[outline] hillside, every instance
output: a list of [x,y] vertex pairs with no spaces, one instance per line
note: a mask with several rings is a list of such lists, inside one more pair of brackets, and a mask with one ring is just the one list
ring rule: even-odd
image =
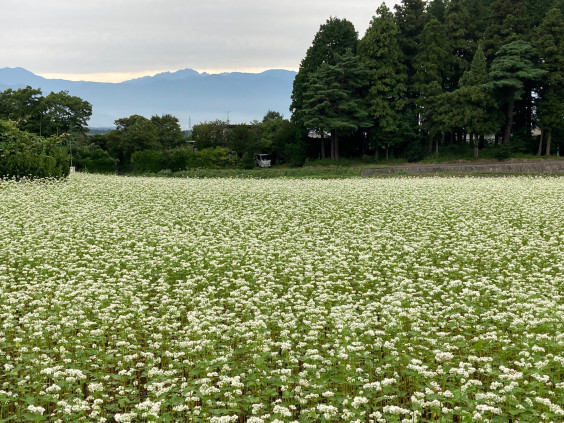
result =
[[115,119],[137,114],[149,117],[153,115],[170,114],[178,117],[183,128],[188,128],[190,121],[192,125],[201,122],[228,118],[233,124],[260,120],[268,110],[274,110],[288,116],[293,80],[297,72],[282,70],[269,70],[258,74],[244,73],[228,73],[216,74],[200,73],[191,69],[161,73],[151,77],[145,77],[117,83],[78,82],[58,79],[46,79],[21,68],[1,68],[0,73],[0,91],[10,88],[17,89],[29,85],[35,88],[41,88],[44,94],[54,91],[68,90],[71,95],[79,96],[93,104],[93,113],[89,125],[93,127],[112,127]]

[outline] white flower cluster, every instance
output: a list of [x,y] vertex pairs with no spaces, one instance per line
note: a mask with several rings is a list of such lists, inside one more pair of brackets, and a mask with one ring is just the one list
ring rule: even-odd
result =
[[0,182],[0,420],[23,421],[31,417],[48,421],[116,421],[267,422],[326,421],[359,422],[496,421],[511,414],[514,421],[562,421],[564,342],[564,224],[564,178],[409,178],[330,180],[266,180],[137,178],[76,174],[64,182]]

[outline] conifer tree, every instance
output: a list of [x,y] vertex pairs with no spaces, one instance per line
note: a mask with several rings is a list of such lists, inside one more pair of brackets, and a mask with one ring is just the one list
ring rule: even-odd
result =
[[505,126],[503,134],[503,144],[509,144],[513,125],[514,111],[515,100],[520,99],[525,91],[526,82],[538,82],[546,72],[540,69],[536,61],[536,52],[530,43],[521,40],[517,40],[502,46],[491,65],[489,77],[488,87],[494,90],[500,106],[504,107],[505,113]]
[[451,57],[447,42],[446,27],[436,19],[432,19],[425,26],[420,36],[420,43],[421,48],[414,60],[414,66],[415,72],[414,79],[414,88],[418,91],[418,95],[415,101],[418,106],[422,122],[429,135],[429,152],[431,152],[433,140],[439,131],[438,119],[440,118],[438,110],[440,106],[440,101],[450,69]]
[[292,99],[290,110],[293,112],[292,119],[297,122],[303,123],[301,112],[303,105],[303,97],[308,84],[310,74],[317,71],[322,64],[335,65],[337,57],[344,54],[348,49],[355,55],[357,50],[358,35],[352,23],[348,20],[331,17],[320,28],[300,65],[300,69],[294,80],[293,86]]
[[460,78],[464,72],[468,70],[475,53],[479,40],[483,39],[489,14],[489,2],[486,0],[452,0],[448,5],[445,20],[447,37],[449,41],[452,56],[451,61],[452,71],[448,81],[447,89],[452,90],[456,89]]
[[528,37],[528,22],[525,4],[525,0],[494,0],[491,5],[491,10],[489,23],[485,34],[486,46],[486,54],[488,58],[493,58],[498,50],[504,45],[517,40],[526,40]]
[[377,10],[365,35],[359,43],[358,55],[369,70],[369,77],[370,87],[366,95],[366,100],[370,117],[374,120],[375,129],[374,133],[379,135],[379,139],[375,140],[376,154],[379,144],[389,148],[392,140],[398,138],[393,136],[398,130],[405,102],[405,96],[407,77],[406,69],[401,63],[401,51],[398,44],[398,29],[393,15],[384,2]]
[[368,83],[368,71],[358,57],[349,50],[344,54],[335,56],[335,64],[324,63],[314,72],[310,74],[307,88],[304,93],[304,105],[302,112],[305,128],[331,132],[331,159],[339,160],[339,135],[353,132],[360,128],[370,127],[371,123],[364,105],[362,94]]
[[[540,91],[537,109],[539,122],[547,141],[546,150],[546,156],[550,155],[552,136],[553,130],[564,128],[564,20],[562,12],[555,8],[549,11],[537,31],[535,43],[541,58],[541,68],[546,71]],[[539,145],[539,155],[543,146]]]
[[488,80],[488,75],[486,65],[486,59],[481,44],[475,54],[469,71],[465,72],[460,81],[460,88],[448,95],[448,104],[451,111],[448,115],[451,124],[463,129],[465,133],[469,135],[474,148],[474,157],[478,158],[478,138],[495,131],[498,126],[497,115],[496,111],[497,107],[496,103],[486,85]]
[[422,31],[427,21],[427,15],[425,12],[425,2],[422,0],[402,0],[401,3],[395,6],[395,18],[399,30],[398,41],[402,54],[403,62],[407,69],[409,79],[407,83],[408,98],[414,98],[417,94],[412,85],[412,78],[415,72],[413,68],[414,59],[419,50],[418,39],[419,35]]
[[446,13],[448,2],[448,0],[432,0],[427,3],[426,9],[426,13],[427,13],[430,19],[435,19],[442,23],[446,22],[445,21]]

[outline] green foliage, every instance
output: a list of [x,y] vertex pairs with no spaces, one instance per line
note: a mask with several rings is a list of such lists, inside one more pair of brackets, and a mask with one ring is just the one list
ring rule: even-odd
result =
[[87,133],[87,123],[92,113],[92,105],[78,97],[69,95],[68,91],[63,91],[56,93],[52,92],[44,98],[40,89],[34,89],[28,86],[17,90],[8,89],[0,93],[0,119],[17,121],[18,128],[25,131],[45,136],[60,135],[71,132],[78,133]]
[[408,146],[406,154],[406,158],[408,162],[418,162],[422,160],[425,156],[425,153],[423,148],[421,144],[419,143],[410,143]]
[[87,146],[79,146],[73,153],[74,164],[77,168],[79,170],[91,173],[116,173],[118,165],[118,160],[110,156],[107,151],[94,144]]
[[307,157],[305,143],[297,141],[296,142],[290,143],[286,145],[285,152],[287,159],[288,164],[293,167],[299,167],[303,165]]
[[177,148],[172,150],[168,150],[166,153],[166,166],[164,166],[174,172],[180,171],[192,166],[191,165],[195,162],[195,155],[192,149],[184,148]]
[[62,91],[57,93],[52,92],[42,100],[41,133],[44,135],[59,135],[65,133],[74,132],[83,133],[87,132],[87,123],[92,113],[92,106],[87,102],[78,97],[69,95],[68,91]]
[[442,23],[446,22],[445,21],[447,8],[449,2],[448,0],[432,0],[427,3],[426,12],[430,19],[435,19]]
[[308,49],[305,57],[301,62],[299,71],[293,82],[292,101],[290,109],[293,112],[292,119],[298,122],[302,122],[302,111],[304,107],[304,98],[305,92],[308,88],[311,73],[316,72],[322,64],[332,65],[336,63],[337,58],[341,56],[350,50],[355,55],[357,50],[358,35],[352,23],[348,20],[331,17],[326,23],[321,25],[313,40],[312,44]]
[[157,129],[149,119],[139,115],[133,115],[127,118],[122,118],[115,121],[117,128],[109,133],[107,139],[107,146],[110,153],[119,160],[120,167],[127,169],[131,162],[132,154],[138,151],[149,150],[160,150],[162,147],[159,141]]
[[421,47],[420,51],[415,57],[415,74],[413,78],[413,85],[418,94],[415,103],[418,107],[424,127],[429,133],[431,137],[435,137],[441,129],[441,121],[442,115],[440,111],[441,105],[441,95],[448,86],[449,71],[451,67],[452,60],[447,42],[446,25],[432,18],[425,26],[419,38]]
[[503,46],[515,41],[527,39],[528,25],[526,10],[525,0],[494,0],[491,5],[491,11],[490,18],[485,35],[486,45],[486,51],[489,56],[497,53]]
[[253,169],[255,166],[254,157],[252,153],[244,153],[239,162],[239,167],[242,169]]
[[345,54],[336,58],[336,63],[332,65],[325,63],[320,66],[318,70],[310,75],[308,87],[304,95],[303,122],[308,129],[324,131],[331,131],[332,138],[331,158],[339,159],[339,152],[338,137],[340,133],[350,133],[355,131],[360,127],[368,127],[372,125],[361,94],[368,84],[368,69],[349,49]]
[[537,53],[531,44],[521,40],[517,40],[502,46],[491,65],[487,87],[493,90],[500,102],[500,105],[504,104],[506,116],[505,129],[503,139],[503,144],[509,144],[513,120],[515,100],[521,98],[524,93],[528,83],[538,83],[547,72],[540,69],[538,63]]
[[500,146],[496,146],[496,147],[493,152],[493,156],[498,160],[501,161],[509,159],[511,156],[512,148],[506,145],[502,145]]
[[46,139],[18,129],[16,124],[11,121],[0,120],[0,176],[20,178],[24,177],[35,178],[45,178],[50,177],[61,178],[69,175],[69,157],[60,138],[51,137]]
[[410,70],[412,76],[412,66],[414,62],[414,58],[418,51],[417,40],[419,35],[422,31],[427,21],[427,17],[425,13],[425,2],[422,0],[403,0],[395,6],[395,17],[399,31],[399,36],[398,40],[406,64]]
[[155,116],[151,117],[151,121],[157,129],[158,139],[163,149],[172,149],[180,146],[185,142],[185,138],[180,126],[178,118],[168,114],[160,116]]
[[496,53],[496,57],[492,63],[490,71],[490,87],[500,91],[508,99],[519,99],[523,94],[526,81],[538,81],[546,72],[539,69],[536,63],[536,52],[530,43],[521,40],[517,40],[502,46],[500,50]]
[[207,168],[215,168],[232,167],[236,165],[238,161],[237,156],[231,153],[229,149],[221,147],[212,147],[214,148],[209,148],[198,151],[197,155],[198,159],[198,167]]
[[131,158],[132,166],[132,170],[137,173],[157,173],[163,169],[164,161],[165,156],[163,152],[158,150],[144,150],[142,151],[138,151],[132,154]]
[[[302,148],[297,149],[291,146],[297,145],[303,145],[302,134],[298,125],[295,122],[284,120],[278,123],[276,129],[272,135],[271,142],[271,151],[277,162],[288,163],[292,163],[295,165],[301,161],[303,163],[302,153],[301,152],[306,150],[305,146]],[[297,156],[294,154],[296,151],[301,153]]]
[[0,93],[0,119],[6,120],[10,120],[17,123],[18,128],[25,131],[40,134],[40,125],[42,110],[43,108],[41,104],[43,100],[40,89],[35,89],[29,86],[16,90],[8,89]]
[[538,102],[538,117],[542,127],[552,129],[561,128],[564,124],[562,117],[564,117],[564,20],[562,12],[558,9],[554,8],[549,11],[538,29],[535,44],[542,59],[541,68],[546,72],[543,79],[543,83],[539,92],[540,98]]
[[226,148],[229,144],[228,135],[228,122],[219,120],[211,122],[206,122],[201,124],[195,125],[192,130],[192,138],[195,142],[195,147],[199,149],[203,149],[215,147],[222,147]]
[[486,84],[488,76],[486,69],[486,59],[481,45],[474,56],[470,70],[464,73],[460,81],[460,86],[457,90],[443,94],[440,98],[439,112],[441,117],[441,129],[446,130],[461,130],[465,133],[475,136],[474,140],[477,152],[478,136],[482,136],[496,131],[499,126],[499,115],[496,111],[497,105]]
[[373,17],[370,25],[359,44],[359,56],[368,69],[369,73],[369,87],[365,98],[370,116],[374,123],[382,132],[390,134],[397,131],[402,110],[406,103],[405,98],[407,78],[406,68],[401,63],[402,53],[398,44],[398,28],[393,16],[384,3],[377,10],[377,15]]
[[261,139],[260,134],[260,127],[256,125],[239,124],[232,127],[228,132],[228,147],[233,151],[237,152],[238,155],[243,156],[247,155],[252,157],[256,153],[264,152],[265,149],[269,147],[266,139]]

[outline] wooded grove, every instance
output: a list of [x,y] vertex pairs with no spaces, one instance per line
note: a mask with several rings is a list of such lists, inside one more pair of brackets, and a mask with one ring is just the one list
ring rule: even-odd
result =
[[382,2],[364,35],[360,40],[352,23],[344,19],[332,17],[322,24],[303,60],[293,86],[292,103],[293,121],[319,135],[319,157],[337,159],[343,154],[350,156],[373,154],[377,157],[383,152],[388,156],[390,151],[416,161],[429,152],[438,153],[440,146],[461,145],[473,146],[475,158],[485,145],[495,145],[508,152],[554,154],[562,143],[564,120],[564,24],[562,0],[404,0],[392,11]]

